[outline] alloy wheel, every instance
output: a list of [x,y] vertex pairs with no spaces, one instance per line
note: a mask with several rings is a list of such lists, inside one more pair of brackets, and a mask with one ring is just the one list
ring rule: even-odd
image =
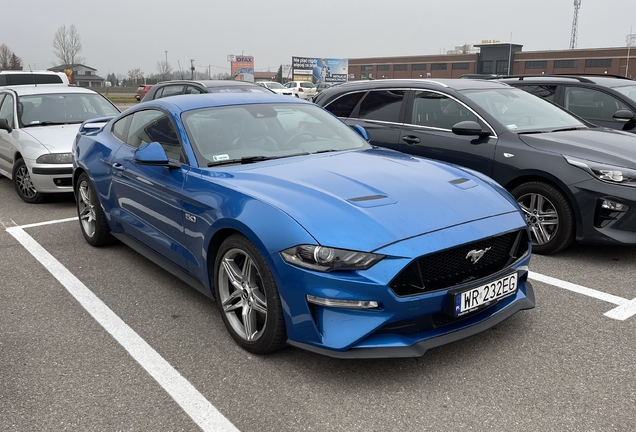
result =
[[78,190],[79,194],[78,204],[80,223],[81,221],[82,228],[88,237],[94,237],[96,230],[96,217],[94,205],[91,201],[91,190],[87,181],[85,180],[80,183]]
[[33,199],[37,194],[37,192],[31,180],[29,172],[27,167],[24,164],[17,168],[15,175],[15,181],[18,189],[23,196],[29,199]]
[[519,197],[517,201],[525,215],[526,222],[532,233],[533,243],[540,245],[548,243],[558,233],[559,227],[559,219],[558,214],[554,205],[551,201],[544,196],[536,193],[529,193]]

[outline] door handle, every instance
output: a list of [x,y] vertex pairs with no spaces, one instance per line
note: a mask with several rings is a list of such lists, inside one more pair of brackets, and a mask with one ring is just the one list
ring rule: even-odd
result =
[[404,141],[408,144],[410,145],[420,143],[421,141],[418,137],[414,136],[405,136],[401,139]]
[[112,164],[112,168],[119,171],[124,171],[124,166],[119,163],[116,162]]

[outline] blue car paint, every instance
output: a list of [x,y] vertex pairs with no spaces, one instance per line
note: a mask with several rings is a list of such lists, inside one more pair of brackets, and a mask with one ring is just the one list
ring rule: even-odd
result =
[[[387,323],[443,311],[449,298],[446,290],[403,298],[398,297],[387,287],[393,277],[410,262],[419,256],[515,229],[524,229],[525,222],[514,199],[488,177],[448,164],[435,162],[383,149],[363,150],[295,157],[246,165],[233,165],[214,168],[199,168],[180,117],[182,111],[204,107],[254,103],[306,103],[267,95],[204,95],[178,97],[141,104],[137,109],[153,106],[168,112],[181,138],[190,165],[182,168],[148,167],[171,197],[162,201],[169,210],[169,224],[135,218],[116,195],[122,188],[138,205],[152,207],[157,195],[138,191],[143,186],[120,183],[113,188],[111,165],[114,153],[124,151],[131,162],[135,152],[110,136],[111,121],[98,136],[100,140],[74,149],[76,172],[87,171],[96,187],[112,232],[126,232],[174,263],[206,286],[208,295],[213,295],[208,275],[207,252],[213,236],[226,228],[241,232],[257,247],[270,267],[281,296],[289,341],[296,345],[344,352],[354,348],[399,348],[488,321],[500,311],[525,299],[530,286],[526,281],[529,253],[511,268],[519,273],[519,291],[482,313],[443,329],[409,336],[374,335],[375,330]],[[315,244],[387,254],[385,259],[365,271],[321,273],[292,266],[281,258],[280,251],[299,244]],[[380,301],[378,310],[347,310],[317,306],[314,320],[306,299],[307,294],[330,298]],[[359,205],[350,199],[368,195],[382,195],[387,198],[378,205]],[[183,213],[196,216],[196,223],[185,224]],[[425,197],[426,205],[411,198],[414,194]],[[431,188],[423,179],[435,182],[436,187]]]

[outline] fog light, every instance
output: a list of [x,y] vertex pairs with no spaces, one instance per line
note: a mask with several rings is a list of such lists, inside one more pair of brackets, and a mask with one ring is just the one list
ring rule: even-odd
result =
[[362,309],[369,309],[378,307],[378,301],[362,301],[348,300],[330,299],[307,295],[306,297],[308,302],[318,305],[325,306],[345,308]]
[[607,209],[613,211],[625,211],[627,210],[627,206],[623,204],[614,202],[607,200],[603,200],[601,207],[604,209]]

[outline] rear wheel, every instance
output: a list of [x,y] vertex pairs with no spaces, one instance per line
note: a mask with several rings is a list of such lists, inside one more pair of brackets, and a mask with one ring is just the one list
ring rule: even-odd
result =
[[529,182],[514,189],[512,193],[524,212],[527,223],[532,233],[533,251],[539,254],[553,254],[567,247],[573,242],[575,233],[574,220],[572,208],[566,198],[558,189],[551,185],[543,182]]
[[28,203],[40,203],[44,199],[45,195],[36,190],[32,182],[30,173],[23,159],[16,159],[12,172],[14,187],[19,197],[24,201]]
[[98,199],[97,194],[91,182],[89,177],[86,173],[82,173],[78,179],[75,192],[77,205],[77,211],[82,232],[86,240],[90,245],[98,247],[112,243],[113,239],[110,233],[105,216]]
[[238,233],[227,238],[222,244],[218,252],[213,274],[215,296],[225,326],[236,343],[247,351],[257,354],[264,354],[284,348],[287,339],[281,302],[274,279],[268,266],[258,249],[246,238]]

